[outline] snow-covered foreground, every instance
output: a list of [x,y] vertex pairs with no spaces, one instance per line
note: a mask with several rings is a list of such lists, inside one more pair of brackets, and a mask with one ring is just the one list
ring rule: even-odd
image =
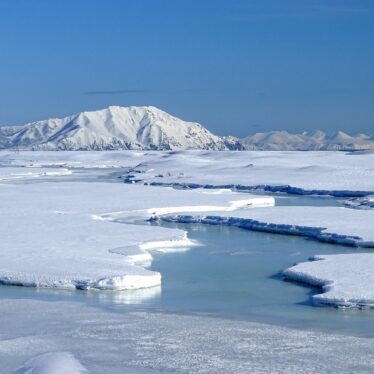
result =
[[85,367],[89,373],[154,373],[163,372],[188,373],[304,373],[370,373],[374,364],[373,339],[298,330],[242,321],[206,317],[144,312],[118,313],[71,302],[47,302],[32,300],[17,300],[3,299],[0,304],[1,322],[0,359],[2,372],[11,373],[18,368],[42,364],[35,373],[57,374],[61,371],[45,371],[46,366],[63,359],[75,368],[73,373],[79,373],[80,367]]
[[127,225],[110,222],[118,215],[146,219],[157,213],[220,210],[233,210],[249,204],[274,204],[274,198],[242,196],[233,193],[219,194],[207,194],[202,191],[180,191],[161,188],[157,190],[146,187],[121,184],[90,182],[46,182],[48,183],[8,184],[0,184],[1,213],[6,219],[0,219],[0,233],[2,250],[0,254],[0,282],[6,284],[42,287],[116,289],[131,289],[155,286],[161,284],[161,274],[146,269],[140,265],[153,259],[149,251],[156,250],[164,250],[193,245],[184,231],[142,225]]

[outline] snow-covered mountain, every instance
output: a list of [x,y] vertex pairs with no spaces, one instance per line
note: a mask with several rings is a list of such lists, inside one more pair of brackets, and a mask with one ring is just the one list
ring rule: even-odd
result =
[[143,150],[174,150],[195,149],[218,150],[269,150],[273,151],[284,150],[346,150],[355,150],[374,149],[374,139],[364,134],[353,136],[340,132],[330,135],[320,131],[309,133],[294,134],[283,131],[276,131],[264,133],[257,133],[242,139],[231,136],[220,137],[213,134],[198,123],[186,122],[152,106],[136,107],[128,107],[112,106],[106,109],[89,112],[83,112],[60,119],[51,119],[33,122],[22,126],[16,126],[0,127],[0,149],[6,149],[10,148],[40,150],[111,150],[120,149]]
[[106,109],[89,112],[84,112],[61,119],[51,119],[30,123],[20,127],[19,126],[0,128],[0,147],[39,150],[87,150],[142,149],[149,150],[153,149],[162,150],[193,149],[222,150],[227,149],[224,139],[211,133],[198,123],[187,122],[172,116],[165,112],[154,107],[128,107],[112,106]]
[[343,150],[347,151],[352,150],[359,150],[374,149],[374,139],[366,135],[362,134],[356,136],[352,136],[340,131],[330,135],[320,131],[309,133],[305,132],[300,134],[294,134],[283,131],[272,131],[274,132],[261,133],[257,133],[240,140],[246,150],[268,150],[272,151],[289,150],[291,151],[296,150],[304,151],[321,150]]

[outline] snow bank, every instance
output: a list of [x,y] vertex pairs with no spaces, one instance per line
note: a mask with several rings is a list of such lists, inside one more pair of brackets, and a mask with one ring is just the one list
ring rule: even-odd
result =
[[312,261],[298,264],[288,269],[283,272],[284,276],[289,279],[306,283],[314,286],[318,286],[322,288],[323,293],[313,296],[314,302],[318,304],[325,304],[334,305],[342,307],[374,307],[374,290],[371,286],[374,282],[374,255],[370,253],[361,253],[359,254],[349,254],[327,255],[313,256]]
[[50,352],[43,354],[39,355],[29,360],[21,367],[14,372],[14,374],[80,374],[89,372],[81,364],[71,353],[67,352]]

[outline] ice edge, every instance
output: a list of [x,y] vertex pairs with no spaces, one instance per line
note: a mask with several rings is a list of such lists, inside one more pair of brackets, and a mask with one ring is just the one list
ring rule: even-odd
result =
[[318,240],[318,241],[354,247],[363,247],[370,248],[374,247],[374,242],[368,241],[364,241],[361,237],[327,232],[323,232],[327,228],[284,224],[269,223],[247,218],[242,218],[230,216],[215,216],[171,215],[167,215],[159,218],[167,222],[186,223],[198,223],[216,225],[220,225],[233,226],[253,231],[266,232],[278,234],[302,236]]
[[[293,195],[315,195],[322,196],[345,197],[365,197],[373,194],[373,191],[347,190],[335,190],[313,189],[305,189],[289,185],[269,185],[265,184],[253,185],[230,184],[218,185],[191,183],[169,182],[144,182],[144,185],[155,186],[170,187],[178,189],[195,189],[199,188],[208,189],[230,189],[234,191],[261,191],[273,193],[283,193]],[[141,179],[135,179],[135,175],[129,174],[124,179],[124,183],[134,183],[141,182]]]

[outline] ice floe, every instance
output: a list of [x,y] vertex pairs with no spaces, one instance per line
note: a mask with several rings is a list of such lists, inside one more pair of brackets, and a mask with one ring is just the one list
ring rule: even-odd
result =
[[314,256],[311,261],[298,264],[288,269],[283,272],[286,278],[321,287],[323,293],[312,296],[316,304],[328,304],[343,307],[374,307],[374,290],[371,286],[374,282],[374,255],[367,253],[360,253],[358,254],[348,254],[324,255]]
[[374,195],[369,195],[369,196],[358,198],[352,198],[344,201],[345,206],[356,209],[374,209]]
[[88,372],[74,356],[69,352],[46,352],[48,353],[41,354],[28,360],[19,368],[13,374],[82,374]]

